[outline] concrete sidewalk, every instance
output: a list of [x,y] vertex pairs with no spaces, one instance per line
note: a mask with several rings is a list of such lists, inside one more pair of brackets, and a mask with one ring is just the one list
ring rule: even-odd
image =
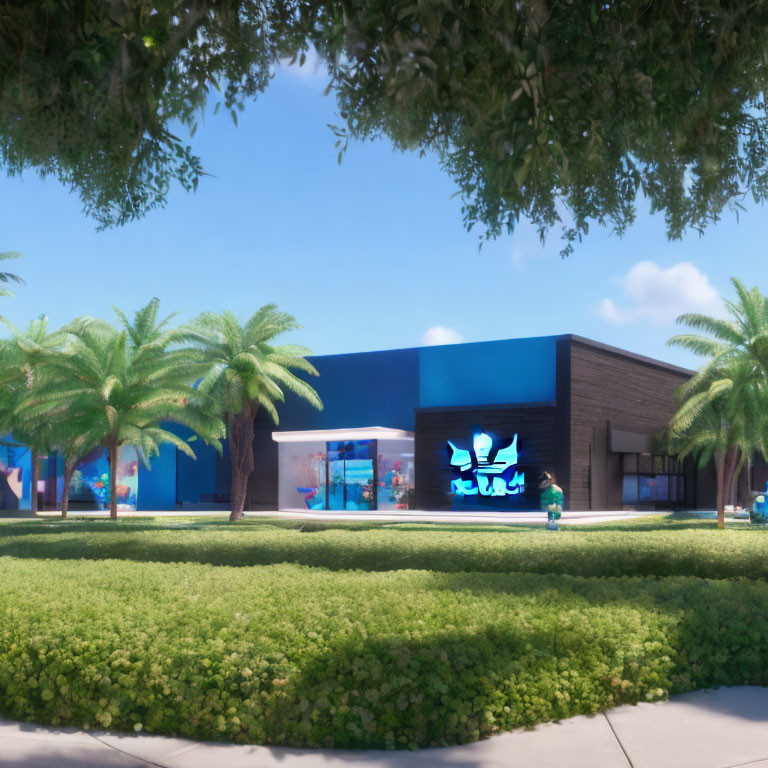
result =
[[[546,525],[546,514],[540,511],[526,512],[495,512],[421,511],[417,510],[356,512],[338,511],[294,511],[245,512],[245,518],[277,518],[301,520],[326,521],[409,523],[469,524],[484,525]],[[595,511],[581,512],[563,511],[560,525],[580,525],[615,521],[640,517],[670,514],[662,511]],[[227,518],[229,513],[225,511],[196,510],[192,511],[177,510],[173,511],[119,511],[119,519],[153,517],[159,518],[192,517]],[[72,511],[69,517],[109,518],[108,511]],[[38,513],[39,518],[60,518],[60,512],[46,510]]]
[[0,767],[28,768],[222,768],[768,768],[768,688],[736,687],[684,694],[666,702],[620,707],[595,716],[584,716],[505,734],[465,746],[407,752],[316,750],[200,743],[181,739],[141,735],[125,735],[39,727],[0,720]]

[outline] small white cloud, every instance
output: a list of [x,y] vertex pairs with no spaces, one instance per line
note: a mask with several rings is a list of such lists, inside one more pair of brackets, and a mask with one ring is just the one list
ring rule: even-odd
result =
[[620,305],[611,298],[603,298],[597,308],[599,316],[612,323],[621,324],[649,320],[657,325],[668,325],[673,323],[680,314],[698,312],[709,314],[720,314],[722,310],[722,301],[716,289],[710,284],[708,276],[701,272],[691,262],[682,262],[665,269],[652,261],[642,261],[633,266],[627,274],[616,281],[621,291]]
[[429,327],[425,332],[422,341],[425,346],[453,344],[458,344],[463,342],[463,335],[454,329],[445,327],[440,325]]
[[610,322],[617,324],[625,322],[624,318],[613,300],[609,298],[603,298],[598,305],[598,311],[599,315]]

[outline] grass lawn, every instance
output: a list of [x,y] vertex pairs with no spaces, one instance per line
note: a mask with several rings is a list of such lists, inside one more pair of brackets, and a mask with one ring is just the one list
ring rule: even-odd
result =
[[502,730],[712,685],[768,683],[768,532],[737,524],[722,532],[711,521],[649,518],[550,532],[541,529],[434,525],[305,523],[260,519],[231,524],[214,519],[0,521],[0,716],[58,724],[179,734],[200,738],[303,746],[408,747],[466,742]]

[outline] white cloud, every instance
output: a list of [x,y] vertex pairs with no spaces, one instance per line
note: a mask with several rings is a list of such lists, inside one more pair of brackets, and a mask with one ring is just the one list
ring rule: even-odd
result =
[[454,329],[445,327],[440,325],[436,325],[427,329],[424,334],[422,341],[425,346],[452,344],[462,343],[464,339],[461,333]]
[[624,318],[613,300],[609,298],[603,298],[598,305],[598,312],[600,316],[612,323],[619,324],[624,323]]
[[603,298],[597,308],[599,316],[616,325],[646,320],[658,325],[668,325],[673,323],[680,314],[698,312],[709,314],[720,314],[722,310],[722,301],[716,289],[710,284],[708,276],[700,271],[691,262],[681,262],[666,269],[651,261],[642,261],[633,266],[626,275],[615,280],[621,294],[617,301],[611,298]]

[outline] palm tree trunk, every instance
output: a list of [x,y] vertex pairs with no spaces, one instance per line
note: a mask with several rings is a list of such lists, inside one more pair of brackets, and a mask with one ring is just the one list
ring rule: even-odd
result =
[[246,405],[241,412],[232,419],[227,431],[227,437],[229,445],[231,461],[231,508],[230,521],[235,521],[243,518],[248,480],[254,468],[253,445],[254,430],[253,425],[254,417],[250,405]]
[[739,451],[736,447],[731,447],[726,451],[724,470],[724,504],[733,504],[733,485],[735,470],[738,458]]
[[68,514],[69,492],[72,477],[77,463],[77,459],[70,456],[65,456],[64,473],[64,483],[62,491],[61,504],[61,517],[66,519]]
[[725,519],[724,512],[725,500],[724,502],[725,486],[725,458],[720,452],[715,456],[716,467],[717,489],[716,493],[717,501],[717,527],[723,530]]
[[32,514],[36,516],[38,511],[38,490],[37,492],[39,476],[39,454],[33,450],[31,452],[31,484],[30,507]]
[[110,518],[117,519],[117,507],[116,486],[118,462],[118,454],[119,446],[113,442],[108,449],[109,459],[109,492]]
[[741,450],[735,469],[731,485],[731,502],[735,508],[738,504],[739,500],[739,490],[740,478],[747,459],[747,454]]

